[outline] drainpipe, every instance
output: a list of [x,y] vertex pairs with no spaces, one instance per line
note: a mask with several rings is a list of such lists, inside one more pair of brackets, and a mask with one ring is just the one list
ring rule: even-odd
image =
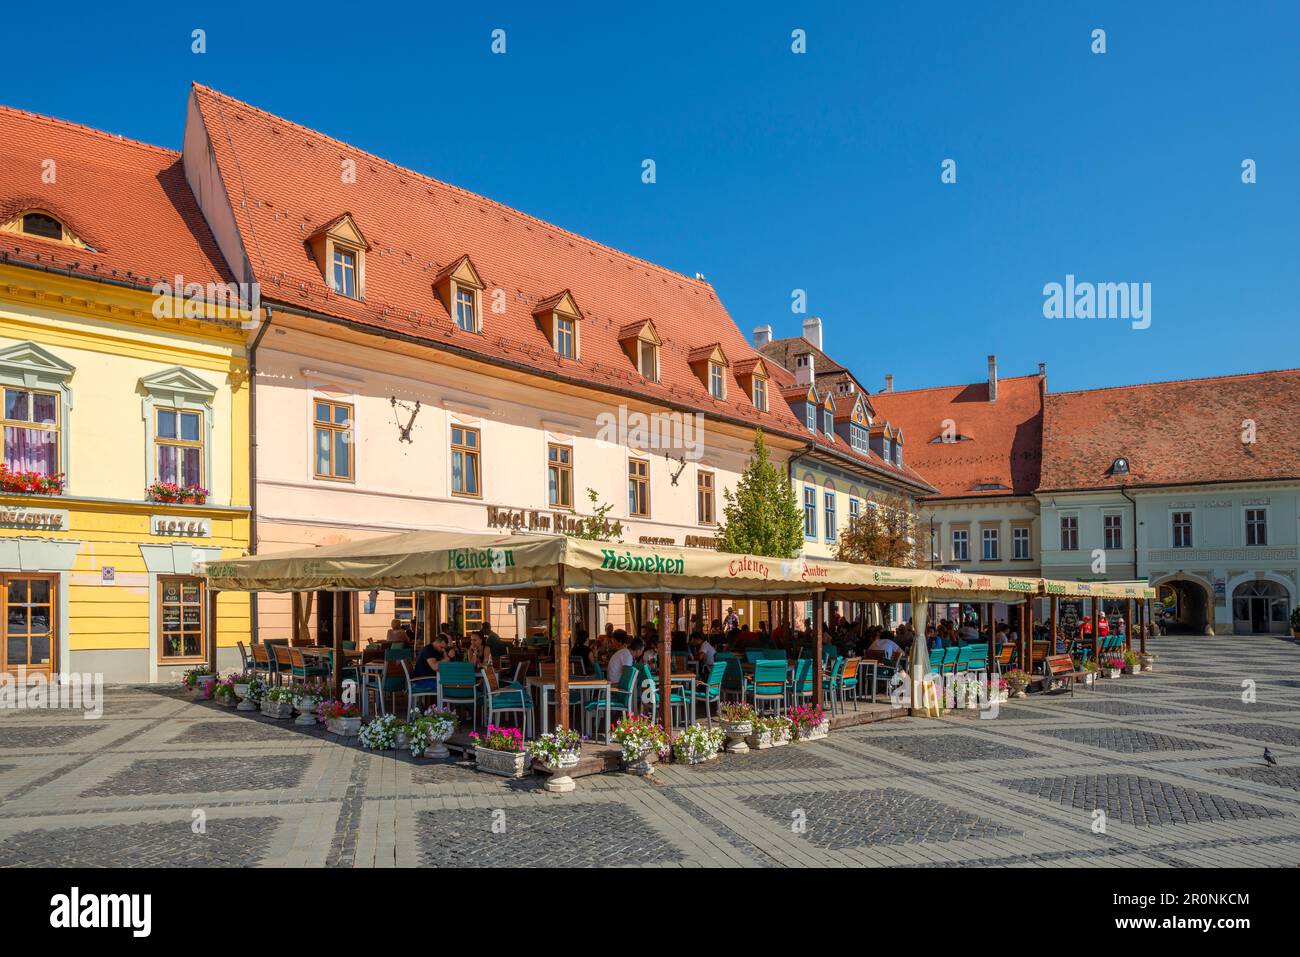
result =
[[[273,315],[271,307],[266,305],[264,318],[248,350],[249,388],[249,471],[250,539],[249,554],[256,555],[258,546],[257,519],[258,512],[257,503],[258,466],[257,447],[257,350],[264,336],[271,326]],[[250,595],[250,640],[256,641],[259,634],[258,623],[258,602],[257,592]]]
[[1138,534],[1137,505],[1135,499],[1130,496],[1122,486],[1118,491],[1130,502],[1132,506],[1133,526],[1133,541],[1134,579],[1137,581],[1140,577],[1138,569]]

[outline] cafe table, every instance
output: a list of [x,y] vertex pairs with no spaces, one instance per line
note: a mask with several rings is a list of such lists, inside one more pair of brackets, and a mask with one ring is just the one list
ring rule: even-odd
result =
[[[569,691],[577,691],[584,694],[590,692],[604,692],[606,719],[605,743],[609,743],[611,726],[611,685],[608,680],[595,678],[571,677],[568,682]],[[554,677],[533,677],[526,678],[526,684],[530,691],[540,695],[540,720],[541,734],[549,733],[549,698],[557,683]]]

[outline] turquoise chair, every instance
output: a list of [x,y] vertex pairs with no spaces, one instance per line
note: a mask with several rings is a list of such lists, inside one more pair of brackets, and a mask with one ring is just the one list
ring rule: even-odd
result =
[[726,666],[723,683],[723,692],[742,700],[747,694],[748,686],[740,660],[734,653],[724,652],[718,652],[715,656],[715,662],[723,661]]
[[720,706],[723,683],[727,665],[725,661],[719,661],[716,656],[707,678],[684,692],[688,702],[693,699],[698,712],[698,706],[703,703],[707,723],[711,728],[712,722],[712,711],[715,706]]
[[787,681],[787,666],[785,661],[766,660],[755,663],[753,680],[750,690],[752,701],[756,710],[762,702],[776,702],[778,715],[784,710],[789,689]]
[[469,706],[471,710],[471,722],[476,726],[478,715],[478,684],[473,663],[466,662],[444,661],[439,664],[438,672],[436,705],[440,708]]
[[[829,702],[832,716],[834,715],[836,699],[842,696],[842,687],[841,682],[845,659],[841,656],[837,656],[831,665],[823,673],[822,682],[823,698]],[[841,701],[839,710],[843,711],[843,702]]]
[[[625,667],[621,673],[617,685],[611,689],[609,696],[609,706],[612,722],[617,714],[626,715],[634,710],[633,705],[639,673],[635,667]],[[606,698],[602,696],[586,702],[584,706],[584,727],[589,720],[594,730],[606,709]],[[607,726],[606,731],[607,738],[611,730]]]
[[489,724],[495,723],[496,714],[518,714],[525,740],[531,737],[532,714],[532,698],[523,686],[513,682],[503,687],[493,689],[487,668],[479,673],[483,689],[486,720]]
[[745,652],[747,663],[754,664],[759,661],[766,659],[766,654],[764,651],[756,649],[749,649]]
[[811,658],[801,658],[795,664],[793,679],[791,686],[791,695],[792,703],[799,704],[801,699],[811,700],[814,696],[814,679],[813,662]]
[[[659,711],[658,690],[658,683],[647,665],[642,664],[634,666],[638,673],[638,687],[642,690],[638,697],[642,705],[648,705],[651,720],[655,719]],[[686,723],[686,700],[682,693],[674,687],[670,693],[670,710],[681,708],[683,727]]]

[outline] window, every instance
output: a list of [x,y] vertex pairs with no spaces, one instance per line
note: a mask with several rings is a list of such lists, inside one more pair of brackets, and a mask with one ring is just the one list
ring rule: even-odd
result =
[[859,425],[855,424],[850,424],[850,445],[856,450],[865,453],[869,450],[868,434],[866,429]]
[[481,438],[479,429],[453,425],[451,431],[451,457],[452,475],[451,490],[453,495],[476,497],[481,496],[480,477]]
[[343,480],[352,480],[352,465],[353,410],[351,405],[316,399],[314,417],[315,439],[315,458],[314,473],[316,478]]
[[852,497],[849,500],[849,529],[854,528],[860,516],[860,500]]
[[812,432],[816,432],[816,416],[817,410],[816,406],[811,403],[806,403],[805,412],[805,416],[807,428]]
[[1117,514],[1108,514],[1103,516],[1104,548],[1108,550],[1118,550],[1123,549],[1122,516]]
[[828,409],[823,411],[823,430],[826,435],[829,436],[833,435],[834,429],[833,415],[832,411]]
[[160,576],[158,583],[160,633],[158,646],[160,663],[201,659],[206,657],[204,622],[203,582],[199,578]]
[[548,501],[551,506],[568,509],[573,507],[572,448],[567,446],[551,444],[548,447]]
[[25,234],[58,241],[63,241],[63,228],[61,223],[52,217],[41,213],[29,213],[23,216],[22,225],[22,230]]
[[555,340],[554,347],[556,352],[562,357],[572,359],[576,357],[576,322],[571,318],[556,315],[554,319],[555,325]]
[[356,255],[354,251],[340,248],[336,246],[333,253],[333,281],[335,291],[344,296],[351,298],[357,298],[356,269]]
[[394,592],[394,610],[393,617],[405,622],[414,622],[416,618],[416,592]]
[[60,454],[59,398],[56,394],[13,388],[3,388],[3,463],[13,472],[38,472],[44,475],[56,475],[59,471]]
[[999,530],[995,528],[986,528],[982,530],[982,561],[995,561],[999,560]]
[[882,439],[882,458],[886,461],[890,461],[892,457],[892,441],[887,437]]
[[837,535],[836,492],[827,490],[824,494],[825,541],[835,542]]
[[1246,509],[1245,517],[1246,545],[1251,546],[1260,546],[1267,545],[1267,510],[1260,508]]
[[814,487],[805,486],[804,491],[804,538],[810,540],[816,540],[817,532],[817,514],[816,491]]
[[952,549],[953,561],[969,561],[969,531],[966,529],[953,529],[952,534]]
[[0,575],[0,611],[6,624],[4,661],[0,662],[0,672],[39,671],[49,674],[54,671],[53,657],[57,648],[57,629],[55,616],[57,608],[57,580],[56,576]]
[[702,525],[712,525],[716,524],[715,513],[715,496],[714,473],[701,470],[697,472],[697,513],[698,523]]
[[1173,512],[1171,516],[1172,547],[1179,548],[1191,548],[1193,543],[1192,524],[1192,513],[1188,511]]
[[1078,550],[1078,516],[1061,516],[1060,521],[1060,546],[1062,551],[1073,551]]
[[639,365],[639,371],[645,378],[654,381],[658,381],[658,374],[657,351],[656,347],[652,342],[640,341],[638,345]]
[[721,399],[725,398],[725,383],[723,369],[720,363],[709,363],[709,392],[715,398]]
[[760,411],[767,411],[766,379],[756,378],[753,380],[752,393],[753,403],[756,409]]
[[1013,540],[1013,560],[1031,560],[1031,551],[1030,534],[1032,530],[1028,527],[1020,526],[1012,528]]
[[156,481],[174,483],[182,487],[201,486],[203,477],[202,415],[196,412],[165,408],[155,408]]
[[478,332],[477,311],[477,293],[474,289],[461,285],[455,285],[455,322],[457,327],[465,331]]
[[650,512],[649,497],[649,461],[633,458],[628,463],[629,516],[649,516]]

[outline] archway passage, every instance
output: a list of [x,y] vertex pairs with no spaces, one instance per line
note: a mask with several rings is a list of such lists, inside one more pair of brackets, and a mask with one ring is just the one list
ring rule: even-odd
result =
[[1158,593],[1163,611],[1161,622],[1165,633],[1205,635],[1207,626],[1208,594],[1204,587],[1193,581],[1178,579],[1160,585]]
[[1287,634],[1289,630],[1289,597],[1285,588],[1277,582],[1266,580],[1257,580],[1242,583],[1233,591],[1233,634]]

